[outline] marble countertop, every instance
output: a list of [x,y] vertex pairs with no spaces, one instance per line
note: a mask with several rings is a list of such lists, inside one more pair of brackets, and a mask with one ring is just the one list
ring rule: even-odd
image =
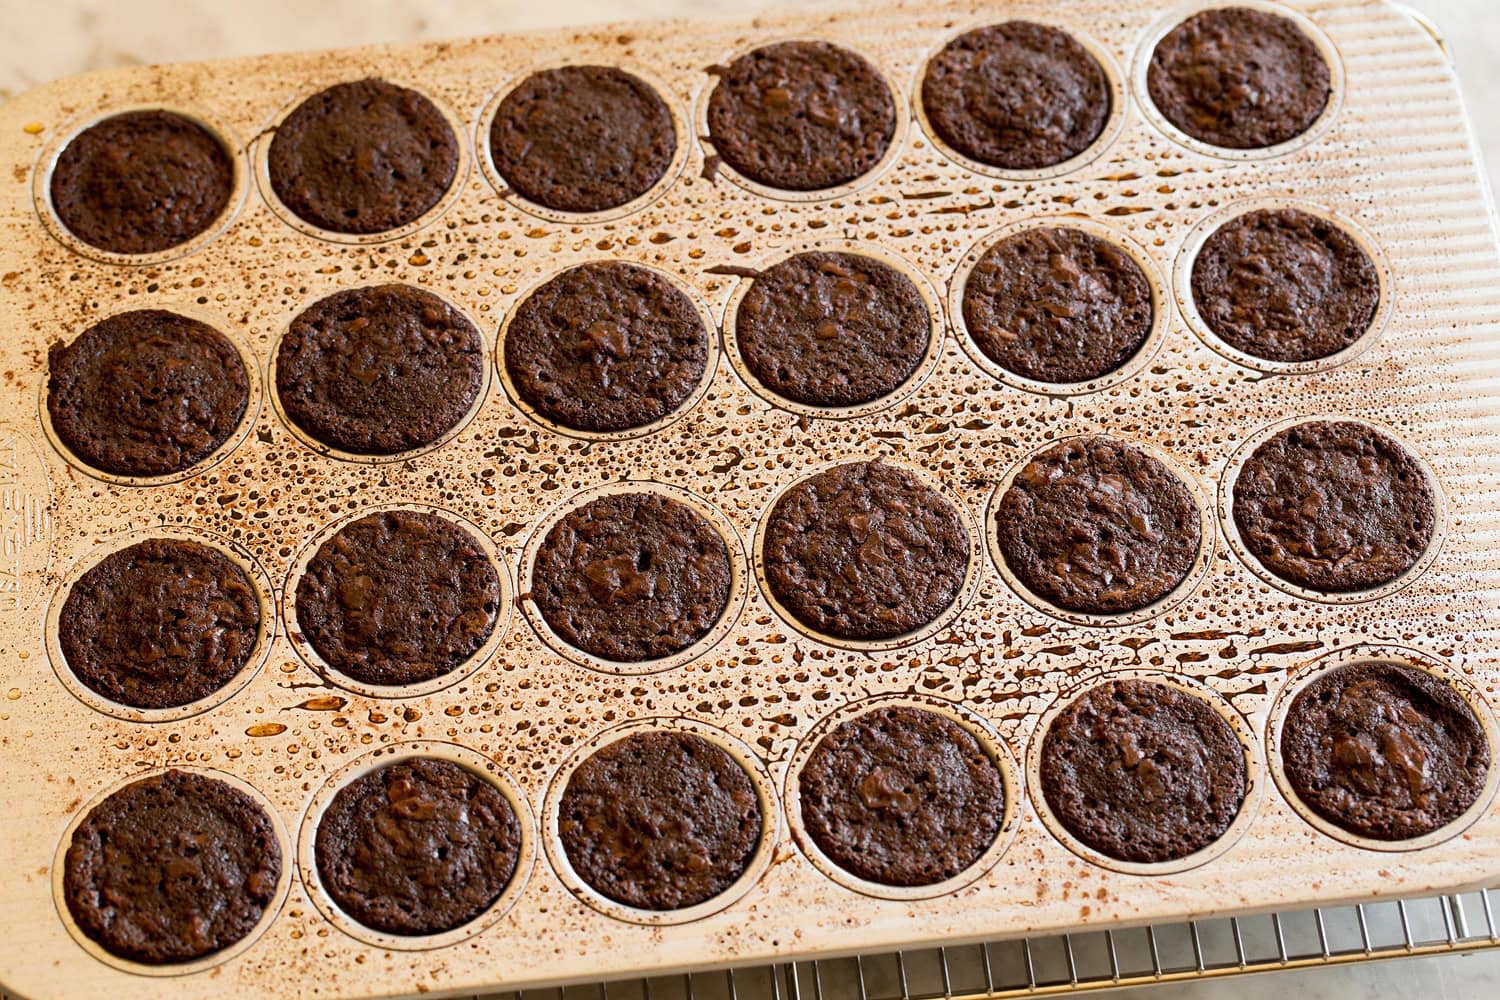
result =
[[[421,4],[391,0],[260,0],[230,5],[217,0],[0,0],[0,100],[55,78],[106,67],[493,33],[516,29],[671,16],[727,16],[767,9],[824,6],[828,0],[561,0],[543,4],[513,0],[425,0]],[[1477,955],[1413,959],[1197,983],[1162,985],[1143,995],[1168,1000],[1251,1000],[1273,989],[1308,1000],[1419,996],[1429,1000],[1500,997],[1500,951]],[[1493,0],[1406,0],[1436,23],[1451,48],[1493,187],[1500,190],[1500,103],[1492,100],[1500,91],[1500,5]]]

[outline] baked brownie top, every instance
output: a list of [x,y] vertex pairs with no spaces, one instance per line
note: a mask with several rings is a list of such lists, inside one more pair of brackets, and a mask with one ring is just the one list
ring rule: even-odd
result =
[[659,731],[631,735],[603,747],[582,763],[570,777],[559,806],[559,837],[571,866],[583,881],[607,898],[642,910],[671,910],[697,905],[725,891],[745,873],[761,840],[764,819],[755,787],[741,764],[714,742],[689,733]]
[[1425,671],[1389,661],[1368,661],[1339,666],[1313,679],[1293,700],[1284,721],[1280,740],[1284,772],[1299,798],[1320,817],[1355,834],[1386,842],[1423,836],[1455,820],[1472,806],[1484,786],[1490,764],[1490,748],[1482,725],[1471,706],[1449,684]]
[[1326,219],[1295,209],[1249,211],[1225,224],[1205,241],[1192,267],[1192,290],[1195,306],[1210,329],[1232,347],[1256,357],[1279,362],[1304,362],[1328,357],[1350,346],[1370,328],[1379,299],[1378,275],[1370,257],[1346,231]]
[[863,57],[847,49],[822,41],[790,41],[760,47],[741,57],[723,70],[711,96],[708,111],[709,140],[723,161],[746,178],[774,187],[802,191],[833,187],[853,180],[875,168],[894,139],[896,110],[891,91],[880,73]]
[[447,932],[476,918],[499,898],[517,868],[521,841],[520,827],[511,803],[494,785],[452,761],[415,757],[390,764],[359,777],[338,791],[319,820],[315,843],[316,864],[322,884],[337,906],[358,922],[375,930],[398,935],[426,935]]
[[309,562],[296,588],[296,621],[309,644],[330,667],[368,685],[407,685],[426,681],[460,668],[486,643],[497,624],[501,592],[497,570],[470,532],[433,513],[408,511],[384,511],[359,518],[339,530],[320,547]]
[[1146,76],[1152,102],[1171,123],[1188,135],[1212,145],[1239,149],[1262,148],[1285,142],[1307,131],[1323,112],[1331,95],[1330,69],[1315,43],[1288,17],[1257,9],[1228,7],[1197,12],[1170,31],[1155,47]]
[[938,136],[958,153],[978,162],[1013,170],[1037,169],[1053,166],[1079,155],[1100,136],[1113,104],[1106,75],[1095,57],[1069,34],[1056,28],[1019,19],[966,32],[947,44],[927,65],[920,92],[927,119]]
[[455,180],[459,158],[459,142],[447,120],[431,100],[416,91],[372,78],[330,86],[303,101],[277,126],[268,153],[269,180],[279,200],[298,217],[319,228],[344,234],[371,234],[396,229],[416,221],[438,203]]
[[637,493],[601,497],[572,510],[551,528],[537,552],[529,596],[547,623],[565,642],[607,660],[637,662],[671,656],[702,639],[726,611],[731,579],[729,553],[723,538],[704,517],[685,504],[655,494]]
[[64,898],[70,914],[82,932],[115,956],[147,964],[185,963],[231,946],[252,931],[275,896],[284,861],[269,815],[249,795],[221,781],[198,774],[171,770],[130,783],[94,807],[75,830],[64,860]]
[[1044,739],[1040,759],[1040,785],[1049,808],[1062,825],[1082,843],[1108,857],[1132,863],[1157,863],[1180,859],[1201,850],[1222,836],[1238,815],[1247,791],[1247,767],[1244,748],[1227,721],[1202,699],[1165,684],[1129,679],[1106,682],[1090,689],[1066,707],[1051,725]]
[[993,843],[1003,823],[1007,794],[999,768],[972,733],[944,715],[908,707],[884,707],[862,714],[838,726],[818,743],[798,776],[801,816],[808,835],[831,861],[860,878],[881,884],[904,887],[930,885],[956,876],[975,863]]
[[215,452],[236,430],[248,406],[249,380],[240,354],[224,336],[205,323],[163,310],[140,310],[117,314],[94,324],[67,346],[56,342],[49,347],[48,414],[55,432],[64,445],[84,463],[108,473],[133,476],[166,475],[186,470]]
[[1201,548],[1201,513],[1188,488],[1170,468],[1142,450],[1105,436],[1068,439],[1044,450],[1019,471],[996,507],[994,528],[1005,563],[1026,588],[1063,610],[1093,614],[1120,614],[1142,609],[1165,597],[1186,578]]
[[356,454],[390,455],[432,444],[453,429],[470,410],[482,389],[485,348],[478,331],[461,312],[431,292],[401,283],[341,290],[318,301],[294,318],[277,352],[276,389],[286,416],[307,434],[326,445]]
[[766,581],[777,601],[800,622],[826,635],[859,640],[887,639],[922,628],[943,613],[957,599],[968,567],[969,545],[963,521],[950,503],[908,471],[873,461],[844,464],[801,481],[781,495],[766,522],[762,551]]
[[89,689],[114,702],[136,708],[159,709],[180,706],[208,697],[236,677],[252,656],[261,623],[261,606],[254,587],[242,568],[217,549],[198,542],[154,537],[112,553],[85,572],[71,587],[58,617],[58,639],[69,669]]
[[737,345],[749,370],[763,385],[785,398],[804,405],[835,407],[865,404],[893,392],[914,373],[929,345],[932,321],[925,302],[914,283],[903,273],[873,258],[855,253],[809,252],[781,261],[756,276],[737,308],[736,329]]
[[967,275],[961,307],[969,335],[986,356],[1008,371],[1033,380],[1057,384],[1086,382],[1120,368],[1141,349],[1151,331],[1154,315],[1151,285],[1137,262],[1117,245],[1074,228],[1031,228],[1005,238],[987,250]]
[[98,249],[121,254],[147,254],[171,249],[205,232],[227,209],[235,178],[232,155],[215,135],[187,117],[160,110],[140,110],[113,115],[83,130],[60,152],[50,179],[50,199],[60,221],[77,238]]
[[501,101],[490,128],[489,141],[494,168],[516,192],[533,202],[558,211],[597,212],[621,206],[643,195],[663,177],[677,149],[677,139],[671,111],[655,90],[636,76],[611,66],[569,66],[532,73]]
[[710,336],[691,298],[654,270],[618,261],[586,263],[569,269],[541,285],[519,305],[505,333],[504,361],[515,392],[542,416],[571,429],[596,432],[622,431],[652,423],[679,408],[701,382],[707,363]]
[[1298,586],[1334,593],[1374,589],[1398,578],[1418,562],[1432,541],[1437,518],[1432,486],[1416,458],[1397,440],[1364,424],[1350,421],[1308,421],[1284,430],[1260,445],[1243,465],[1233,487],[1233,517],[1244,546],[1267,570]]

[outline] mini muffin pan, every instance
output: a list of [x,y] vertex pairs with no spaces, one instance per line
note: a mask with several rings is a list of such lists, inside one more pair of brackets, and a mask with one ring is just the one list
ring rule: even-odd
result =
[[[1500,660],[1500,260],[1492,213],[1451,69],[1425,29],[1383,0],[1245,1],[1299,18],[1329,59],[1334,91],[1326,114],[1299,139],[1250,154],[1202,146],[1164,125],[1142,83],[1154,40],[1204,4],[1017,1],[1001,10],[974,2],[898,5],[731,22],[643,24],[116,71],[54,82],[0,108],[0,316],[0,531],[0,771],[16,794],[0,822],[8,934],[0,952],[0,984],[33,997],[453,994],[1436,892],[1480,884],[1500,874],[1500,765],[1462,820],[1394,851],[1325,829],[1278,783],[1278,712],[1308,673],[1356,655],[1400,655],[1454,681],[1491,733]],[[109,789],[169,766],[217,774],[252,790],[275,818],[284,850],[281,894],[253,935],[194,964],[153,968],[114,959],[74,932],[55,881],[72,828]],[[1186,864],[1123,866],[1087,852],[1048,821],[1027,763],[1055,706],[1092,684],[1130,674],[1190,688],[1226,714],[1246,746],[1251,794],[1230,833]],[[882,700],[936,708],[979,734],[1005,773],[1008,811],[1001,837],[978,865],[928,892],[877,891],[830,870],[797,834],[796,769],[819,732]],[[474,925],[427,938],[389,940],[353,925],[319,888],[304,843],[335,790],[363,770],[411,752],[455,759],[506,790],[528,839],[513,885]],[[1137,616],[1063,616],[1018,591],[990,552],[992,498],[1024,460],[1052,442],[1104,433],[1168,459],[1201,504],[1201,557],[1180,589]],[[851,643],[811,634],[773,604],[758,571],[762,522],[782,491],[829,466],[875,458],[912,470],[960,509],[969,534],[970,564],[959,598],[929,627],[884,643]],[[688,910],[654,914],[615,905],[580,883],[556,842],[556,800],[574,766],[603,741],[647,728],[688,729],[725,746],[752,775],[766,820],[755,861],[730,891]],[[324,670],[304,646],[291,607],[297,573],[318,543],[351,517],[389,508],[436,510],[484,541],[506,599],[490,643],[460,670],[419,688],[362,688]],[[280,414],[271,364],[288,324],[305,306],[341,289],[392,281],[437,293],[474,321],[491,355],[475,410],[437,445],[374,462],[311,445]],[[1223,501],[1248,450],[1276,428],[1320,415],[1368,421],[1391,432],[1424,462],[1442,504],[1427,555],[1395,584],[1348,599],[1287,588],[1243,554]],[[497,358],[508,317],[537,284],[568,266],[617,259],[656,269],[691,296],[718,339],[702,385],[670,416],[625,434],[564,433],[517,406]],[[71,676],[55,635],[56,612],[76,576],[111,550],[150,536],[205,538],[253,571],[265,624],[250,665],[221,693],[180,710],[148,714],[101,702]],[[645,665],[596,662],[549,634],[527,599],[535,541],[565,512],[593,495],[643,489],[691,501],[726,538],[735,580],[725,618],[685,654]],[[58,447],[45,419],[48,347],[121,310],[176,308],[228,335],[252,369],[245,423],[216,454],[178,477],[104,477]],[[784,405],[748,380],[737,361],[732,308],[762,266],[808,249],[868,253],[910,274],[933,312],[933,349],[893,397],[841,413]],[[1082,386],[1020,385],[981,360],[956,308],[975,250],[1028,225],[1078,226],[1129,249],[1153,283],[1156,329],[1125,368]],[[1200,333],[1183,279],[1206,233],[1247,206],[1290,203],[1347,225],[1378,265],[1381,303],[1370,333],[1350,350],[1302,369],[1251,365]],[[277,121],[312,92],[372,74],[416,89],[445,111],[461,147],[457,179],[437,207],[408,228],[354,239],[288,220],[261,166]],[[1020,177],[966,163],[934,143],[917,95],[926,61],[957,33],[1014,16],[1069,30],[1100,57],[1117,103],[1097,143],[1058,168]],[[717,75],[737,54],[787,38],[824,40],[858,51],[883,73],[899,115],[889,153],[871,172],[833,190],[792,193],[742,181],[719,162],[703,123]],[[515,199],[489,164],[489,122],[503,93],[532,71],[566,64],[617,65],[651,83],[673,111],[679,150],[659,184],[633,203],[594,216],[544,211]],[[236,189],[222,218],[184,246],[138,258],[89,250],[61,228],[49,201],[50,170],[68,139],[103,116],[140,107],[178,111],[214,130],[234,156]]]

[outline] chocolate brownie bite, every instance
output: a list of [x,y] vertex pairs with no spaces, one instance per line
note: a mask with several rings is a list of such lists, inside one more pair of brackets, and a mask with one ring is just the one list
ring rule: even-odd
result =
[[112,553],[90,568],[70,588],[58,617],[58,641],[69,670],[87,688],[115,703],[139,709],[171,709],[207,698],[234,679],[251,659],[262,622],[260,598],[244,569],[219,550],[202,543],[180,539],[152,538]]
[[84,243],[101,250],[121,254],[148,254],[172,249],[207,231],[226,211],[234,186],[234,161],[218,137],[190,118],[162,110],[140,110],[113,115],[87,128],[71,140],[59,154],[48,185],[53,208],[64,227]]
[[839,867],[864,880],[897,887],[927,886],[953,878],[972,866],[992,846],[1004,822],[1007,792],[998,766],[975,736],[955,721],[937,713],[904,706],[878,708],[843,723],[819,741],[797,777],[803,826],[821,852]]
[[378,931],[404,936],[441,934],[459,927],[478,917],[499,898],[517,870],[522,833],[512,804],[493,784],[454,762],[431,758],[412,758],[389,764],[355,779],[338,791],[318,821],[314,850],[318,875],[333,902],[358,923]]
[[879,72],[862,55],[822,41],[790,41],[760,47],[734,61],[721,73],[708,104],[709,140],[723,162],[748,179],[773,187],[799,191],[812,191],[848,183],[872,170],[885,155],[895,135],[896,109],[891,90]]
[[970,543],[960,514],[948,501],[908,471],[873,461],[844,464],[806,479],[784,492],[766,520],[762,548],[765,577],[774,598],[803,625],[827,635],[852,640],[885,640],[917,630],[934,621],[957,600],[968,568]]
[[268,153],[269,180],[276,195],[291,212],[313,226],[336,233],[366,235],[398,229],[419,219],[437,205],[456,179],[460,143],[442,112],[425,95],[380,79],[370,78],[331,86],[302,101],[276,128]]
[[927,119],[939,138],[962,155],[978,162],[1011,170],[1032,170],[1050,167],[1078,156],[1099,138],[1113,106],[1109,83],[1097,59],[1070,34],[1053,27],[1018,19],[969,31],[948,43],[927,65],[920,92]]
[[1295,585],[1332,594],[1375,589],[1393,581],[1415,566],[1429,547],[1436,529],[1436,497],[1418,459],[1392,436],[1357,421],[1308,421],[1283,430],[1256,448],[1240,470],[1233,487],[1233,518],[1244,546],[1268,571]]
[[74,831],[64,859],[63,897],[77,928],[111,954],[128,960],[155,965],[190,962],[236,944],[254,929],[275,897],[284,862],[270,816],[249,795],[222,781],[199,774],[171,770],[130,783],[94,807]]
[[1031,380],[1054,384],[1076,384],[1105,376],[1126,364],[1141,350],[1151,332],[1155,315],[1151,284],[1134,257],[1113,243],[1075,228],[1046,227],[1027,229],[1003,239],[985,251],[966,278],[961,306],[968,334],[986,357],[1007,371]]
[[766,387],[786,399],[811,407],[846,407],[872,402],[893,392],[912,376],[927,351],[931,336],[931,317],[924,299],[910,278],[879,260],[856,253],[812,252],[789,257],[757,275],[736,310],[736,345],[750,373]]
[[691,733],[658,731],[626,736],[599,749],[572,772],[559,804],[558,835],[570,865],[585,883],[610,900],[640,909],[660,911],[698,905],[724,892],[744,874],[757,852],[765,821],[757,792],[743,766],[717,744]]
[[501,590],[498,572],[477,539],[454,523],[433,513],[400,510],[374,513],[351,522],[325,541],[309,561],[295,589],[296,621],[310,647],[334,670],[365,684],[399,686],[425,682],[457,670],[485,645],[498,623]]
[[1103,615],[1130,613],[1148,607],[1171,593],[1188,576],[1202,546],[1200,511],[1187,486],[1167,465],[1140,449],[1108,437],[1092,436],[1065,440],[1036,455],[1016,475],[996,506],[993,526],[1006,566],[1028,590],[1059,608],[1080,613]]
[[628,203],[645,194],[664,176],[677,150],[677,138],[671,111],[657,92],[640,78],[612,66],[570,66],[531,73],[500,102],[488,134],[494,168],[511,188],[532,202],[557,211],[588,213],[609,210]]
[[454,429],[471,410],[483,386],[485,348],[478,331],[460,311],[431,292],[404,284],[388,284],[339,291],[309,306],[292,321],[277,350],[275,382],[279,400],[288,419],[310,437],[327,446],[360,455],[392,455],[433,444]]
[[1248,772],[1244,747],[1227,721],[1203,700],[1169,685],[1127,678],[1094,686],[1062,710],[1045,735],[1040,756],[1041,791],[1050,810],[1064,828],[1086,846],[1110,858],[1131,863],[1158,863],[1178,860],[1206,848],[1221,837],[1238,816],[1247,792]]
[[1379,280],[1374,263],[1354,238],[1336,223],[1297,209],[1269,209],[1246,212],[1222,226],[1206,239],[1192,267],[1192,293],[1196,308],[1209,329],[1231,347],[1255,357],[1275,362],[1307,362],[1329,357],[1351,346],[1370,329],[1379,300]]
[[1424,836],[1456,820],[1474,804],[1484,787],[1492,753],[1482,724],[1471,705],[1449,684],[1424,670],[1391,661],[1364,661],[1336,667],[1314,678],[1294,697],[1283,723],[1280,741],[1284,773],[1299,799],[1321,818],[1351,833],[1385,842]]
[[685,504],[650,492],[599,497],[569,512],[549,530],[536,555],[529,596],[545,621],[564,641],[588,653],[612,661],[637,662],[668,657],[689,647],[704,637],[721,618],[727,606],[732,576],[729,552],[723,538],[708,520]]
[[1266,11],[1241,7],[1227,7],[1198,12],[1174,28],[1156,45],[1146,74],[1150,99],[1167,120],[1189,136],[1213,145],[1233,149],[1265,148],[1291,140],[1309,129],[1325,110],[1331,95],[1331,72],[1316,43],[1290,18]]
[[709,333],[691,298],[652,269],[617,261],[589,263],[570,268],[536,289],[519,305],[505,333],[504,362],[512,387],[522,400],[544,418],[574,430],[603,433],[624,431],[654,423],[680,408],[702,381],[709,353]]
[[110,474],[147,477],[181,473],[211,455],[233,435],[247,411],[249,396],[248,374],[239,352],[220,332],[202,322],[164,310],[122,312],[96,323],[69,344],[53,343],[48,351],[48,417],[60,442],[86,465]]

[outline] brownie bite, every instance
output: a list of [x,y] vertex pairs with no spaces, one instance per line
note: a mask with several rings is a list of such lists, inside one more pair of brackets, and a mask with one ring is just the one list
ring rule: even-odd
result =
[[74,831],[64,861],[63,894],[69,913],[81,931],[111,954],[137,962],[156,965],[193,961],[235,944],[252,931],[274,899],[284,863],[270,817],[249,795],[221,781],[199,774],[170,770],[130,783],[94,807]]
[[961,308],[968,334],[984,355],[1005,370],[1028,379],[1053,384],[1075,384],[1101,377],[1119,369],[1138,353],[1149,336],[1154,320],[1153,287],[1132,255],[1108,241],[1074,228],[1031,228],[1002,239],[983,254],[966,278]]
[[903,706],[874,709],[838,726],[818,743],[797,777],[803,826],[821,852],[841,868],[862,879],[890,886],[909,887],[931,885],[954,877],[970,867],[991,847],[1003,824],[1007,794],[999,768],[975,736],[953,720],[933,712]]
[[207,231],[226,211],[234,184],[234,163],[230,152],[216,136],[188,117],[161,110],[140,110],[113,115],[81,131],[59,154],[50,179],[50,196],[54,210],[65,228],[83,242],[98,249],[118,254],[148,254],[172,249]]
[[638,662],[671,656],[701,640],[721,618],[727,606],[732,576],[729,552],[723,538],[707,519],[685,504],[650,492],[599,497],[569,512],[551,528],[537,552],[529,596],[548,625],[566,642],[593,655],[612,661]]
[[929,347],[932,320],[925,301],[910,278],[885,263],[858,253],[812,252],[795,255],[757,274],[737,308],[735,333],[738,348],[749,371],[766,387],[786,399],[809,406],[840,407],[869,403],[891,393],[912,376]]
[[239,352],[220,332],[202,322],[164,310],[122,312],[96,323],[69,344],[55,343],[49,347],[47,409],[52,428],[63,445],[85,464],[110,474],[147,477],[183,472],[209,456],[231,437],[246,413],[249,397],[248,375]]
[[858,53],[821,41],[788,41],[760,47],[739,58],[721,72],[708,104],[709,140],[723,162],[748,179],[773,187],[804,192],[833,187],[852,181],[874,168],[887,152],[895,135],[896,109],[891,91],[879,72]]
[[1155,47],[1147,72],[1148,92],[1157,109],[1183,133],[1209,144],[1234,149],[1264,148],[1289,141],[1309,129],[1324,111],[1331,94],[1331,73],[1316,43],[1290,18],[1266,11],[1241,7],[1225,7],[1196,13],[1171,30]]
[[1278,362],[1306,362],[1328,357],[1350,347],[1370,328],[1379,300],[1379,281],[1373,261],[1353,237],[1335,223],[1297,209],[1270,209],[1248,212],[1223,225],[1205,241],[1192,267],[1192,291],[1195,307],[1210,330],[1231,347],[1255,357]]
[[362,925],[386,933],[405,936],[441,934],[474,920],[498,899],[517,870],[521,841],[521,829],[512,804],[493,784],[454,762],[431,758],[412,758],[389,764],[355,779],[337,792],[319,821],[315,841],[316,867],[323,886],[337,906]]
[[385,511],[359,518],[339,530],[320,547],[308,563],[295,589],[296,621],[310,647],[334,670],[365,684],[398,686],[425,682],[459,669],[486,643],[498,622],[501,591],[498,572],[476,538],[454,523],[431,512]]
[[573,772],[559,803],[558,834],[571,867],[584,882],[609,899],[639,909],[662,911],[694,906],[724,892],[744,874],[757,851],[765,821],[755,787],[742,765],[716,743],[690,733],[658,731],[628,736],[600,748]]
[[928,64],[922,81],[921,98],[928,121],[940,139],[968,159],[1011,170],[1034,170],[1053,166],[1077,156],[1098,139],[1113,107],[1108,79],[1096,58],[1068,33],[1053,27],[1019,19],[966,32],[947,44]]
[[651,424],[680,408],[702,381],[709,352],[709,333],[691,298],[658,272],[622,261],[586,263],[566,270],[536,289],[518,306],[504,336],[504,364],[515,393],[541,416],[570,429],[592,432],[619,432]]
[[664,176],[677,149],[677,138],[671,111],[657,92],[643,80],[618,68],[602,66],[570,66],[531,73],[500,102],[488,134],[494,168],[512,189],[534,203],[559,211],[587,213],[612,209],[641,197]]
[[463,420],[473,406],[483,386],[485,348],[477,329],[459,310],[431,292],[404,284],[387,284],[339,291],[309,306],[292,321],[277,350],[275,388],[287,418],[309,436],[327,446],[360,455],[389,455],[424,447],[444,437]]
[[1039,768],[1042,794],[1055,817],[1079,841],[1109,858],[1132,863],[1157,863],[1178,860],[1205,848],[1221,837],[1238,815],[1246,795],[1248,779],[1245,749],[1228,722],[1202,699],[1166,684],[1129,679],[1106,682],[1085,692],[1058,715],[1044,737]]
[[69,670],[90,690],[118,704],[141,709],[164,709],[185,705],[210,696],[237,676],[253,655],[262,620],[260,600],[245,570],[222,552],[201,542],[154,537],[112,553],[85,572],[70,588],[58,618],[58,640]]
[[371,78],[330,86],[303,101],[276,127],[267,158],[271,186],[282,203],[303,221],[332,232],[357,235],[379,233],[409,225],[435,207],[454,182],[459,160],[459,142],[448,122],[432,101],[418,92],[380,79]]
[[800,622],[818,632],[843,639],[886,640],[920,629],[939,617],[957,599],[969,565],[969,540],[961,517],[950,503],[908,471],[875,461],[844,464],[806,479],[783,493],[765,523],[762,553],[766,580],[775,599]]
[[1201,549],[1201,513],[1186,484],[1165,464],[1140,449],[1108,437],[1094,436],[1064,440],[1034,457],[1016,475],[996,506],[993,526],[1005,564],[1028,590],[1061,609],[1099,615],[1127,613],[1143,609],[1169,595],[1187,576]]
[[1317,815],[1351,833],[1384,842],[1424,836],[1454,821],[1473,805],[1486,783],[1491,752],[1483,726],[1472,707],[1450,684],[1421,669],[1389,661],[1364,661],[1336,667],[1314,678],[1292,701],[1283,723],[1280,741],[1284,773],[1299,799]]
[[1351,421],[1314,420],[1299,424],[1280,432],[1259,446],[1243,465],[1233,486],[1233,519],[1245,547],[1267,570],[1295,585],[1324,592],[1345,593],[1376,588],[1396,580],[1419,562],[1432,540],[1436,526],[1436,502],[1432,486],[1417,459],[1396,439],[1367,425]]

